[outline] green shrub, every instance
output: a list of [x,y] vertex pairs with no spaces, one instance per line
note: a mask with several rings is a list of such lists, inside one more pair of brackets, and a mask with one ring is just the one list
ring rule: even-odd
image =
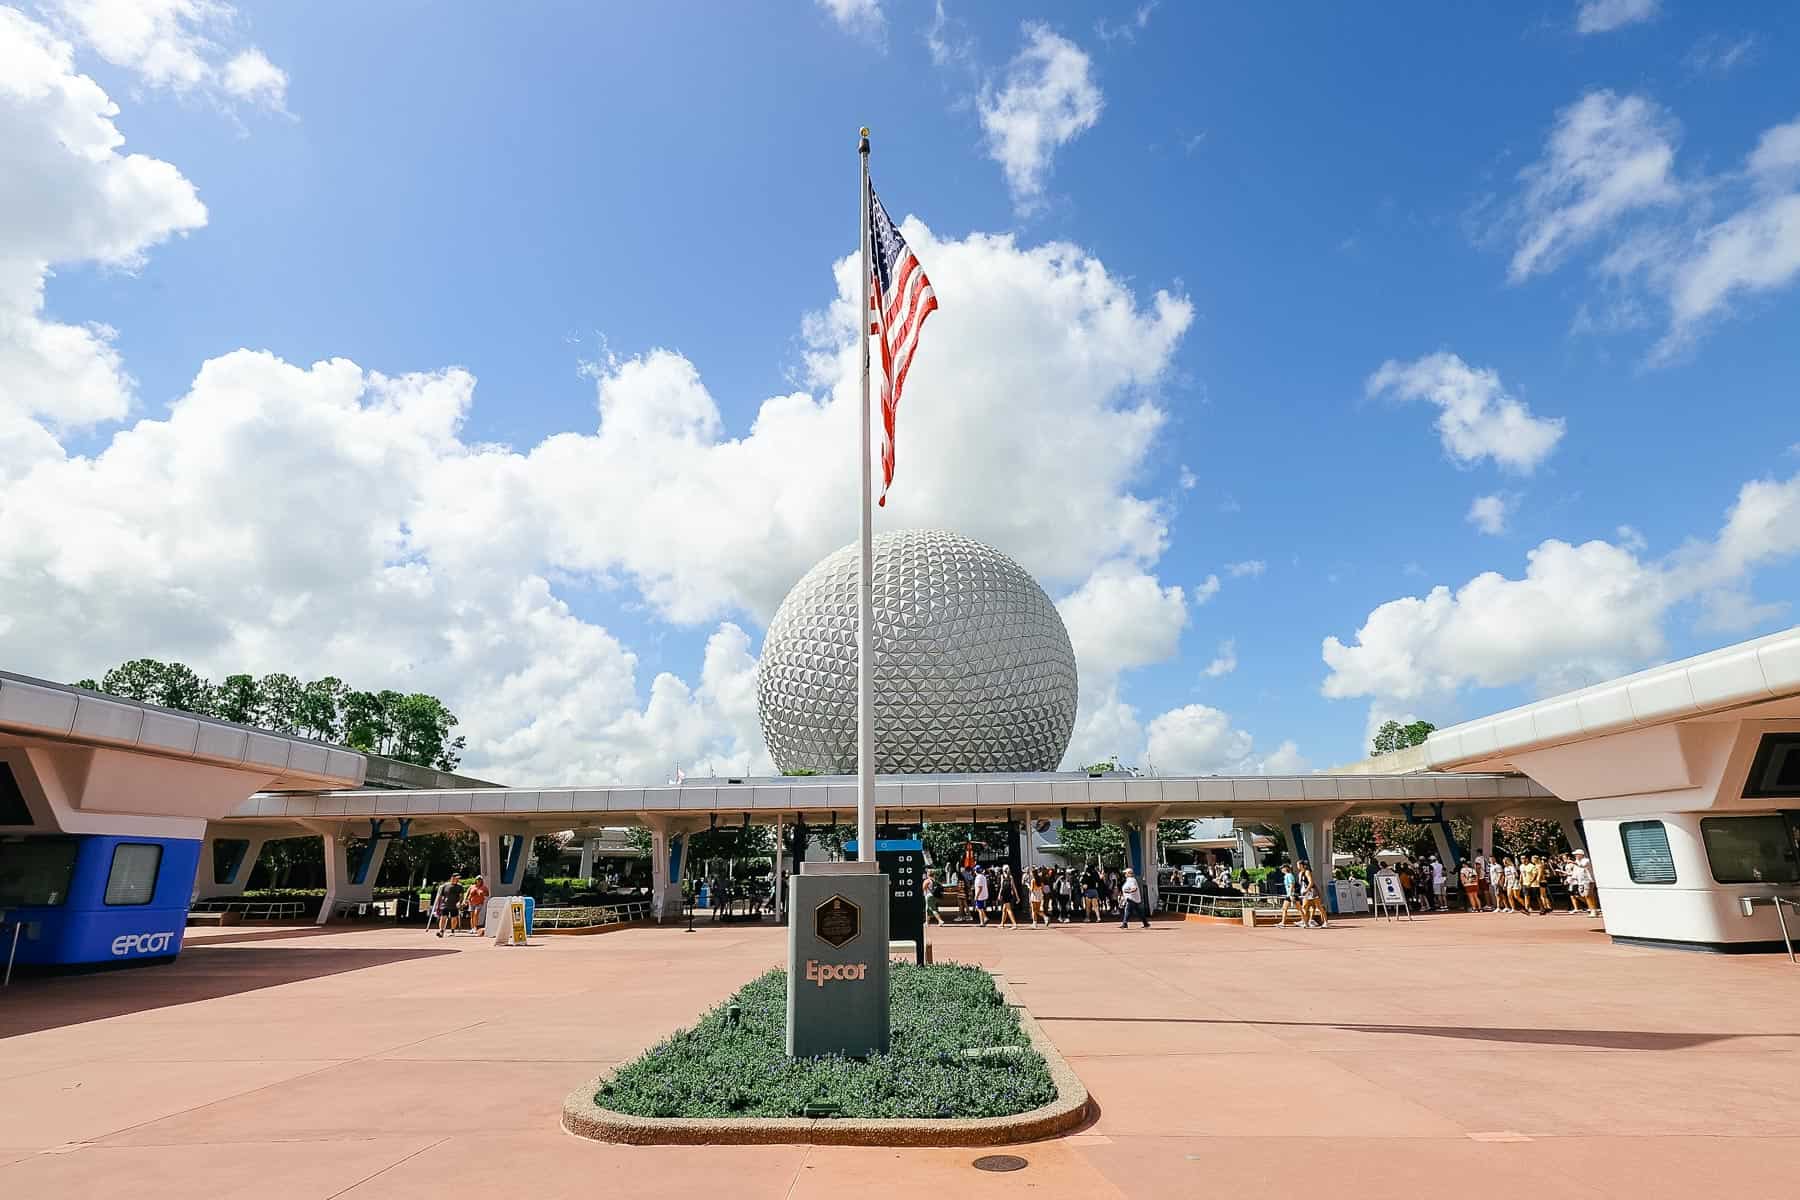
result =
[[[692,1029],[682,1030],[618,1070],[602,1087],[596,1102],[615,1111],[650,1117],[797,1117],[807,1105],[835,1104],[843,1117],[880,1118],[992,1117],[1024,1112],[1052,1101],[1057,1093],[1042,1057],[1033,1050],[999,1061],[965,1059],[962,1049],[1030,1045],[1014,1010],[1006,1006],[987,971],[968,966],[895,964],[890,981],[891,1051],[859,1060],[836,1056],[797,1060],[785,1054],[786,971],[774,969],[747,984],[732,1000],[709,1011]],[[731,1002],[741,1010],[736,1025],[727,1016]]]

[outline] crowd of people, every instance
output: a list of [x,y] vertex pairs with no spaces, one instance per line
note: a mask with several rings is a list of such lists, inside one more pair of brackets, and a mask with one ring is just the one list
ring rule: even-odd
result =
[[1593,869],[1584,849],[1565,854],[1475,855],[1452,873],[1435,854],[1419,860],[1409,858],[1390,863],[1384,868],[1395,873],[1410,904],[1423,911],[1449,911],[1454,897],[1469,911],[1546,914],[1574,913],[1599,914]]
[[1148,912],[1143,886],[1132,867],[1107,869],[1091,863],[1083,867],[1036,867],[1021,872],[1022,878],[1016,877],[1010,865],[985,866],[966,861],[959,865],[946,864],[940,872],[927,872],[923,885],[927,920],[944,926],[943,902],[948,889],[959,889],[961,921],[982,926],[1019,927],[1023,916],[1032,928],[1046,928],[1053,924],[1096,923],[1118,918],[1122,929],[1135,918],[1148,927]]

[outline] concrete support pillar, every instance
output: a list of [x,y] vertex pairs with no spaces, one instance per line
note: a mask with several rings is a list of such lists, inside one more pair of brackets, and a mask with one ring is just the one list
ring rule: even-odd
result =
[[1491,861],[1494,853],[1495,814],[1471,814],[1473,853]]
[[481,871],[493,896],[511,896],[520,894],[531,851],[532,834],[529,825],[516,826],[478,831]]
[[1282,831],[1288,843],[1288,857],[1295,862],[1305,861],[1310,865],[1322,899],[1327,899],[1327,888],[1333,877],[1332,858],[1333,854],[1335,821],[1349,810],[1350,805],[1334,805],[1282,811]]
[[1127,864],[1133,868],[1139,880],[1147,912],[1154,913],[1159,909],[1159,894],[1157,882],[1157,823],[1166,808],[1160,806],[1127,812],[1124,816],[1123,823],[1127,852]]
[[[201,848],[201,857],[195,877],[193,900],[200,900],[237,897],[244,892],[265,842],[274,840],[272,832],[252,828],[220,827],[210,823]],[[232,848],[234,861],[227,859],[225,872],[215,873],[215,865],[220,857],[217,847],[222,843]]]
[[1255,836],[1253,829],[1235,825],[1233,831],[1237,844],[1236,850],[1242,866],[1246,868],[1260,867],[1259,854],[1254,840]]
[[[350,823],[309,824],[308,828],[316,829],[324,840],[323,855],[326,874],[325,892],[315,923],[321,926],[328,924],[336,914],[339,905],[370,902],[390,838],[378,836],[385,822],[364,822],[360,828]],[[353,855],[349,844],[352,838],[363,838],[362,846]]]
[[687,866],[685,859],[687,825],[675,822],[665,817],[646,817],[645,824],[652,834],[651,858],[652,878],[651,914],[659,923],[680,920],[682,911],[682,879]]
[[598,839],[589,838],[583,840],[578,871],[578,877],[585,881],[591,881],[593,876],[596,850],[598,846]]
[[[1578,849],[1588,852],[1588,848],[1578,821],[1578,811],[1566,811],[1558,816],[1559,824],[1572,851]],[[1572,810],[1574,806],[1564,805],[1565,810]]]

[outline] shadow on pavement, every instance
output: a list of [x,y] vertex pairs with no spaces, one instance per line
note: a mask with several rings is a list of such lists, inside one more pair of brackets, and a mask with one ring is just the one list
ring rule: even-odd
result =
[[218,948],[200,943],[186,948],[172,964],[98,969],[78,973],[38,974],[21,978],[16,974],[11,988],[0,992],[0,1039],[388,964],[457,953],[449,949],[322,947]]
[[1245,1020],[1229,1018],[1177,1018],[1074,1016],[1035,1016],[1040,1023],[1071,1022],[1228,1025],[1277,1028],[1333,1028],[1353,1032],[1433,1037],[1482,1042],[1645,1050],[1680,1050],[1746,1036],[1800,1037],[1800,1034],[1686,1034],[1639,1031],[1482,1027]]

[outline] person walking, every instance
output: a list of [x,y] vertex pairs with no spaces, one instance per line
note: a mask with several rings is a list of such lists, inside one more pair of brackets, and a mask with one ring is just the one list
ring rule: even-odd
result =
[[1001,927],[1017,929],[1016,910],[1020,903],[1019,893],[1009,864],[1001,868],[999,887],[999,898],[1001,914]]
[[1447,893],[1447,879],[1445,867],[1439,857],[1435,855],[1430,860],[1429,868],[1432,891],[1436,912],[1448,912]]
[[1127,866],[1121,888],[1121,900],[1122,916],[1120,929],[1128,928],[1135,908],[1144,929],[1149,927],[1147,907],[1144,902],[1142,886],[1135,873],[1135,869]]
[[465,891],[459,872],[453,872],[449,880],[441,885],[434,896],[433,911],[438,920],[437,937],[443,937],[447,929],[453,932],[460,919]]
[[940,886],[935,875],[928,871],[924,875],[923,884],[926,918],[928,924],[934,921],[940,926],[945,925],[940,908]]
[[1504,874],[1501,860],[1497,855],[1488,860],[1488,888],[1492,912],[1499,913],[1505,911]]
[[1099,901],[1100,874],[1092,863],[1084,869],[1080,880],[1083,915],[1085,920],[1091,924],[1101,921]]
[[1548,914],[1555,910],[1550,896],[1551,869],[1542,855],[1535,855],[1532,860],[1536,870],[1536,884],[1532,898],[1537,910],[1540,914]]
[[1298,878],[1292,862],[1283,862],[1281,870],[1282,902],[1278,927],[1286,928],[1289,910],[1295,911],[1297,927],[1304,928],[1306,923],[1305,914],[1298,901]]
[[484,876],[478,876],[468,892],[466,900],[473,932],[479,937],[485,933],[486,908],[491,894]]
[[1303,861],[1299,864],[1298,871],[1301,915],[1303,922],[1316,919],[1316,927],[1324,929],[1327,925],[1326,915],[1317,884],[1309,863]]
[[978,925],[983,928],[988,924],[986,911],[990,897],[990,882],[986,867],[977,867],[974,876],[974,895],[973,902]]
[[1045,918],[1044,909],[1045,894],[1041,874],[1034,871],[1029,886],[1029,898],[1032,928],[1049,925]]

